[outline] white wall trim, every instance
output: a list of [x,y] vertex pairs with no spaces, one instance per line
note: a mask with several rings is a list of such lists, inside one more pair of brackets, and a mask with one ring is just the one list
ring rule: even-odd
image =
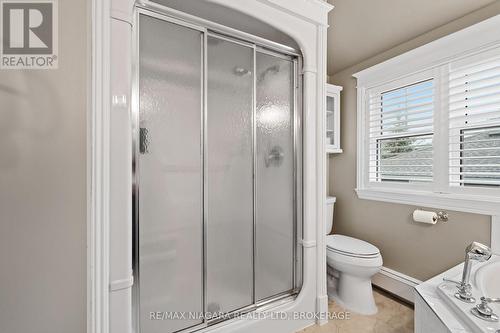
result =
[[318,319],[316,323],[321,326],[327,324],[328,322],[327,316],[328,312],[328,296],[329,295],[325,294],[317,297],[317,301],[316,304],[317,312],[321,315],[319,316],[325,318],[323,319]]
[[[317,239],[317,287],[317,299],[316,310],[320,315],[317,324],[323,325],[328,322],[326,314],[328,313],[327,277],[326,248],[326,235],[325,231],[326,217],[327,175],[328,170],[327,165],[328,161],[325,153],[326,149],[326,116],[324,116],[326,108],[326,86],[327,78],[326,74],[327,61],[326,57],[327,41],[327,27],[318,25],[317,40],[318,49],[325,50],[325,52],[317,52],[317,67],[323,69],[315,75],[317,83],[316,126],[316,150],[317,170],[316,174],[317,192],[317,223],[316,237]],[[304,75],[314,76],[311,72]]]
[[389,292],[409,302],[414,303],[414,288],[418,285],[422,283],[422,281],[409,276],[386,267],[382,267],[380,272],[375,275],[372,279],[372,283],[376,286]]
[[423,70],[439,66],[453,59],[464,57],[476,52],[481,52],[489,48],[494,47],[500,43],[500,36],[497,32],[500,24],[500,15],[498,15],[451,34],[409,51],[378,64],[353,74],[358,80],[358,84],[369,88],[384,83],[389,82],[400,77]]
[[304,249],[305,248],[309,248],[316,247],[317,245],[315,240],[308,240],[310,241],[304,240],[302,240],[300,241]]
[[424,191],[397,189],[356,189],[358,198],[362,199],[380,201],[439,209],[444,209],[486,215],[500,215],[500,198],[489,196],[442,193]]
[[129,277],[124,279],[116,280],[110,282],[110,290],[111,292],[125,289],[130,288],[133,286],[133,280],[134,282],[133,276],[131,276]]
[[109,329],[109,202],[109,152],[110,100],[109,96],[110,86],[109,56],[110,26],[110,0],[92,0],[91,20],[91,96],[88,129],[88,201],[87,271],[88,276],[87,291],[87,333],[107,333]]
[[284,11],[291,15],[316,25],[327,26],[328,24],[328,12],[334,8],[332,4],[319,0],[304,0],[297,1],[281,0],[257,0],[271,6],[278,8],[282,11]]

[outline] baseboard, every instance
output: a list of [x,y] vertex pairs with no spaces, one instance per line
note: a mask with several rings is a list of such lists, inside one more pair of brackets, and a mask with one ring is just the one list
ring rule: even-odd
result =
[[414,287],[422,283],[422,281],[385,267],[382,267],[379,273],[376,274],[372,279],[372,284],[400,298],[413,304],[414,302]]
[[326,315],[328,312],[328,295],[321,295],[323,296],[318,296],[317,301],[317,311],[319,314],[323,314],[321,317],[316,320],[316,324],[320,325],[320,326],[325,324],[328,323],[328,319],[327,319]]

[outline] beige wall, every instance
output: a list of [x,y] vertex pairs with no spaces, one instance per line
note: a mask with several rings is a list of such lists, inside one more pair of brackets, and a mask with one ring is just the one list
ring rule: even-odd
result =
[[381,249],[385,266],[421,280],[425,280],[441,272],[463,260],[465,246],[472,241],[478,241],[489,244],[490,240],[490,217],[449,211],[451,221],[431,226],[413,223],[410,215],[416,207],[410,206],[358,199],[354,190],[356,186],[356,103],[355,81],[352,74],[453,32],[500,13],[500,0],[490,5],[432,31],[340,72],[329,78],[331,83],[343,86],[341,102],[341,140],[344,154],[332,155],[329,160],[329,193],[338,197],[335,207],[334,232],[359,238],[371,242]]
[[11,333],[82,333],[86,331],[86,99],[88,60],[87,34],[88,22],[87,0],[59,1],[59,70],[0,70],[0,332]]

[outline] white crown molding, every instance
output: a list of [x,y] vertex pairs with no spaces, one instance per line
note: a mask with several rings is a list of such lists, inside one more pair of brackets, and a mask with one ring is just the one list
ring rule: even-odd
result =
[[394,79],[434,67],[439,66],[453,58],[459,58],[468,54],[484,50],[499,44],[500,42],[500,14],[493,17],[414,49],[378,64],[353,74],[354,77],[358,79],[358,86],[369,88],[387,82],[387,78]]
[[268,5],[273,6],[278,8],[282,11],[287,12],[292,15],[317,25],[328,26],[328,12],[332,10],[334,7],[325,1],[317,0],[297,0],[293,1],[285,0],[257,0]]

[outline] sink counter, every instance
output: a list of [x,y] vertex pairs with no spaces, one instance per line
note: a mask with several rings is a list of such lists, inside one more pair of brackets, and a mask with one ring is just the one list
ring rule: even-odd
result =
[[[473,295],[476,299],[476,303],[466,303],[456,300],[454,296],[456,287],[453,283],[447,282],[443,282],[443,278],[455,280],[460,280],[463,268],[463,263],[456,266],[424,282],[416,287],[415,308],[415,332],[419,333],[430,332],[436,333],[447,332],[457,333],[468,332],[488,332],[495,333],[500,326],[498,323],[490,323],[472,316],[470,310],[478,303],[481,296],[495,297],[499,287],[497,284],[496,276],[500,270],[500,256],[494,255],[489,261],[481,263],[474,262],[471,271],[471,277],[472,291]],[[497,314],[499,311],[500,307],[490,305]],[[489,292],[495,294],[490,296]]]
[[416,287],[415,304],[415,333],[445,333],[449,332],[456,333],[473,332],[467,328],[463,322],[459,320],[457,315],[455,315],[446,303],[441,299],[437,293],[437,288],[443,281],[444,277],[453,277],[461,273],[463,269],[463,263],[462,263],[424,282]]

